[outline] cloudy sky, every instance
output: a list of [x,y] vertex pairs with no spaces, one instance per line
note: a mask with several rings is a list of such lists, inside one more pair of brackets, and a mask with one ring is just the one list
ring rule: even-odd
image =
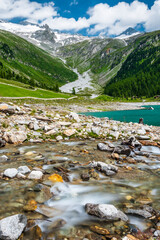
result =
[[55,0],[51,1],[47,0],[0,0],[0,18],[6,20],[14,22],[25,20],[29,21],[33,23],[38,23],[42,25],[47,24],[53,29],[57,29],[61,31],[76,32],[88,35],[115,35],[119,34],[125,30],[129,27],[133,27],[140,30],[151,31],[160,29],[160,0],[152,1],[151,0],[133,1],[128,0],[124,1],[112,0]]

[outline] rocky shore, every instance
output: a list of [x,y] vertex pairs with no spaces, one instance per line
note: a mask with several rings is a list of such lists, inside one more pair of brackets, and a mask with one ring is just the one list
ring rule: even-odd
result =
[[0,220],[0,239],[13,240],[19,239],[28,240],[36,239],[75,240],[105,240],[109,239],[116,240],[131,240],[160,239],[160,214],[159,195],[160,189],[159,185],[160,153],[160,128],[136,123],[124,123],[103,118],[101,119],[77,114],[79,108],[73,105],[70,109],[55,105],[31,104],[15,105],[11,103],[1,103],[0,108],[0,122],[1,126],[0,139],[0,193],[1,201]]

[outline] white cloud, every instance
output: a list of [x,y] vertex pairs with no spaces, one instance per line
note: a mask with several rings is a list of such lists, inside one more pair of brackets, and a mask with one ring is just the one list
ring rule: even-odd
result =
[[10,19],[18,17],[26,18],[33,22],[36,22],[41,21],[47,18],[57,16],[57,12],[55,8],[54,9],[54,4],[53,2],[42,4],[35,2],[31,2],[28,0],[0,0],[0,18],[3,19]]
[[[27,18],[26,20],[36,23],[47,24],[53,29],[64,30],[69,31],[74,30],[75,32],[85,28],[89,34],[102,34],[100,33],[111,35],[118,34],[125,30],[129,27],[134,27],[138,24],[142,24],[147,31],[157,30],[160,29],[160,0],[156,0],[150,10],[145,3],[136,0],[129,4],[125,2],[120,2],[116,5],[112,7],[105,3],[100,3],[91,8],[87,12],[89,18],[83,17],[78,18],[80,19],[70,18],[65,18],[59,15],[55,6],[53,2],[42,4],[36,2],[30,2],[30,0],[0,0],[0,19],[11,19],[17,17]],[[73,0],[70,5],[74,5],[78,4],[78,0]]]
[[85,18],[79,18],[77,21],[73,18],[69,18],[57,17],[55,18],[51,18],[47,19],[41,23],[42,25],[47,24],[53,29],[57,29],[63,31],[61,30],[66,30],[68,31],[73,30],[78,31],[82,29],[87,28],[90,26],[88,20]]
[[160,0],[156,0],[158,1],[155,1],[153,6],[152,6],[150,11],[149,11],[147,20],[144,25],[147,31],[160,30]]

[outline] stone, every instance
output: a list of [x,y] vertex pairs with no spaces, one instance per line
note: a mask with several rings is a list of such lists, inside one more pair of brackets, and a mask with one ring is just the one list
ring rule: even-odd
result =
[[127,141],[124,141],[120,144],[124,145],[128,145],[133,147],[139,150],[142,148],[142,144],[138,141],[137,141],[135,137],[131,136]]
[[4,171],[4,176],[11,178],[17,177],[16,176],[18,172],[16,168],[9,168]]
[[2,112],[10,114],[14,114],[16,110],[15,107],[9,105],[4,103],[0,104],[0,112]]
[[142,135],[135,137],[140,140],[150,140],[150,137],[146,135]]
[[91,130],[93,133],[99,135],[100,133],[101,128],[99,127],[92,127]]
[[36,179],[37,180],[42,178],[43,177],[43,173],[40,171],[33,171],[29,174],[28,178],[31,179]]
[[88,203],[85,205],[85,209],[88,214],[91,215],[95,216],[103,220],[115,221],[117,220],[128,221],[128,217],[121,211],[117,209],[114,205],[106,204],[94,204]]
[[64,131],[64,135],[68,137],[69,137],[75,134],[76,132],[76,130],[74,129],[68,129]]
[[60,122],[58,123],[62,126],[66,126],[66,127],[71,125],[73,123],[69,122]]
[[24,174],[20,173],[18,173],[17,176],[18,179],[26,179],[26,176]]
[[111,157],[116,160],[119,160],[120,158],[119,154],[117,153],[112,153]]
[[3,136],[3,139],[7,142],[13,144],[21,143],[25,141],[27,138],[27,134],[25,132],[21,131],[12,131],[8,132],[5,132]]
[[104,151],[113,152],[114,148],[109,146],[108,144],[100,143],[97,144],[97,149],[101,151]]
[[0,162],[6,162],[8,159],[9,158],[5,155],[1,155],[3,156],[0,156]]
[[89,173],[85,172],[84,171],[81,175],[81,179],[84,181],[89,181],[90,177]]
[[108,176],[110,176],[116,174],[118,171],[118,167],[115,166],[110,164],[107,164],[103,162],[98,161],[98,162],[93,161],[93,163],[92,161],[89,165],[89,167],[98,169],[99,170],[102,172],[103,172]]
[[128,235],[122,238],[122,240],[140,240],[138,239],[133,236],[129,234]]
[[78,114],[74,112],[70,112],[69,117],[70,119],[74,119],[75,121],[80,122],[80,119]]
[[139,209],[127,209],[126,212],[128,214],[137,215],[145,218],[149,218],[152,217],[152,214],[149,212],[145,210]]
[[131,149],[129,147],[125,146],[117,146],[116,148],[115,146],[114,153],[123,154],[129,156],[131,153]]
[[60,135],[56,137],[56,140],[59,141],[63,140],[63,137]]
[[53,129],[45,133],[47,135],[53,135],[57,134],[57,129]]
[[30,122],[28,126],[29,128],[30,129],[36,131],[40,129],[40,128],[37,122]]
[[6,145],[6,141],[0,138],[0,147],[4,147]]
[[26,216],[21,214],[16,214],[18,215],[15,215],[5,218],[0,221],[0,239],[9,240],[17,240],[22,233],[27,224],[27,220]]
[[19,173],[24,174],[30,173],[32,171],[26,166],[19,166],[21,167],[17,167],[19,168],[17,169]]
[[160,230],[157,230],[154,232],[154,236],[159,237],[160,235]]

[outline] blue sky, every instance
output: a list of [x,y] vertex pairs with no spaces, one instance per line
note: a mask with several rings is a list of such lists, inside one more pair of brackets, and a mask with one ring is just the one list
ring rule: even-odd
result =
[[160,29],[160,0],[151,1],[151,0],[136,1],[132,1],[126,0],[124,1],[112,0],[42,0],[0,0],[0,14],[1,18],[7,20],[17,22],[21,20],[26,20],[38,24],[47,24],[53,29],[57,29],[61,31],[76,33],[81,33],[87,35],[116,35],[120,33],[129,27],[132,27],[140,30],[151,31]]

